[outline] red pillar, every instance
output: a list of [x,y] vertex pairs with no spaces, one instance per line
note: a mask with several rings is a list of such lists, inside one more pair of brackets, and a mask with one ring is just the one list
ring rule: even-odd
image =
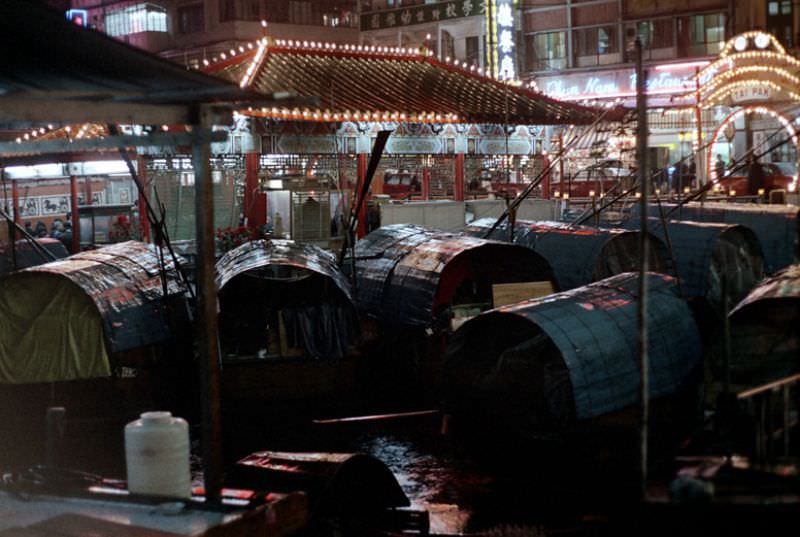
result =
[[145,191],[148,185],[144,158],[137,156],[137,174],[139,179],[139,183],[142,187],[141,191],[137,186],[138,198],[139,224],[141,237],[143,242],[150,242],[150,224],[147,211],[147,194]]
[[426,201],[430,199],[430,191],[431,169],[428,167],[423,168],[422,183],[422,199]]
[[[19,205],[19,193],[18,191],[17,180],[11,181],[12,185],[12,195],[13,209],[14,221],[17,225],[21,225],[21,219]],[[13,236],[12,242],[17,240],[21,237],[19,231],[15,229]]]
[[80,251],[80,223],[78,207],[78,192],[77,177],[71,174],[70,179],[71,211],[72,227],[72,253],[76,253]]
[[244,207],[243,209],[246,225],[250,230],[255,230],[266,223],[267,216],[266,201],[266,193],[259,192],[259,181],[258,176],[260,161],[260,154],[255,152],[245,153],[245,180]]
[[549,169],[550,163],[549,155],[545,154],[542,157],[542,169],[547,170],[544,174],[542,182],[542,197],[545,199],[550,199],[551,195],[550,191],[551,187],[551,170]]
[[455,157],[454,186],[454,201],[464,201],[465,184],[464,169],[465,157],[463,153],[458,153]]
[[359,153],[357,157],[357,175],[358,177],[354,199],[356,203],[361,201],[357,216],[358,220],[358,224],[356,230],[356,236],[359,238],[365,237],[366,233],[367,198],[369,197],[369,192],[363,201],[358,199],[358,198],[365,182],[368,163],[368,154],[364,153]]

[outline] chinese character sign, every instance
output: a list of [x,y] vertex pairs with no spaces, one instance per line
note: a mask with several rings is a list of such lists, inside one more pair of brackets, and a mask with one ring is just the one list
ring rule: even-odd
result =
[[517,75],[516,70],[516,56],[514,34],[515,18],[514,13],[513,0],[493,0],[491,8],[486,13],[491,15],[489,22],[489,28],[495,39],[496,47],[494,67],[494,74],[503,79],[515,79]]
[[377,13],[373,12],[362,14],[361,19],[361,30],[366,31],[434,22],[464,17],[481,16],[485,11],[485,2],[481,0],[450,0],[446,1],[410,6],[405,6],[392,10],[382,10]]

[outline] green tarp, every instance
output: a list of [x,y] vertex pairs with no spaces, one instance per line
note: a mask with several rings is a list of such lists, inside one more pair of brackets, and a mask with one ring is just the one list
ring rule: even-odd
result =
[[66,277],[39,273],[18,273],[0,281],[0,383],[27,383],[71,380],[110,376],[110,365],[104,342],[103,323],[97,308],[90,297]]

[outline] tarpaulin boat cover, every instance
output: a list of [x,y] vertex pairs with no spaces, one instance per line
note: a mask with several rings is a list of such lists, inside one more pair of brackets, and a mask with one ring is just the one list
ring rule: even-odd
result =
[[482,280],[482,284],[506,283],[532,281],[553,281],[552,270],[544,258],[528,249],[513,245],[435,230],[412,224],[394,224],[377,229],[358,242],[356,248],[356,302],[358,307],[374,318],[388,323],[409,326],[429,326],[454,295],[461,284],[470,280]]
[[733,382],[752,384],[770,381],[800,371],[800,277],[800,264],[794,264],[766,279],[749,293],[731,312],[731,375]]
[[[665,228],[660,219],[651,217],[648,230],[666,242],[668,236],[674,264],[680,279],[681,291],[685,297],[704,297],[717,308],[722,308],[722,278],[727,278],[729,308],[733,308],[763,277],[764,261],[760,243],[754,232],[745,226],[733,224],[668,220]],[[624,224],[638,229],[640,224],[638,220],[630,219]]]
[[[282,240],[274,239],[251,241],[247,242],[238,247],[227,252],[216,264],[216,279],[217,289],[221,290],[235,277],[243,273],[269,267],[288,266],[319,273],[329,278],[342,292],[348,299],[352,299],[349,283],[337,265],[335,257],[330,253],[314,245],[300,244],[290,240]],[[266,273],[262,272],[261,277],[269,277]],[[284,279],[276,274],[277,279]]]
[[[109,354],[165,341],[171,335],[165,316],[164,294],[158,255],[154,246],[134,241],[129,241],[73,255],[67,258],[14,273],[4,278],[0,284],[0,383],[48,382],[110,376]],[[182,280],[178,279],[174,263],[165,255],[165,270],[168,296],[182,295],[186,290]]]
[[[771,274],[796,262],[798,237],[800,221],[798,217],[798,207],[789,205],[768,205],[710,202],[703,203],[692,202],[672,211],[676,204],[662,204],[665,215],[669,212],[668,219],[704,222],[717,222],[742,225],[752,230],[759,240],[764,257],[766,274]],[[660,217],[658,205],[649,205],[650,216]],[[633,218],[638,220],[638,206],[633,211]]]
[[[493,383],[493,393],[502,393],[507,400],[499,405],[521,406],[518,413],[535,412],[534,399],[542,402],[541,408],[557,422],[562,423],[600,416],[637,404],[639,399],[640,375],[637,342],[638,274],[625,273],[576,289],[491,310],[468,321],[457,331],[448,351],[447,375],[457,384],[462,371],[471,369],[472,387],[462,384],[467,395],[487,382]],[[673,394],[682,389],[697,371],[702,359],[699,333],[687,304],[678,297],[674,277],[648,272],[649,297],[648,320],[650,397],[656,398]],[[514,396],[521,393],[526,400],[524,405],[514,405]],[[474,364],[484,360],[483,370]],[[533,417],[530,421],[548,421]]]
[[[268,322],[268,309],[278,309],[288,338],[293,347],[303,347],[308,356],[316,359],[341,358],[345,356],[349,345],[355,340],[357,331],[355,311],[349,283],[338,267],[334,255],[316,246],[296,243],[290,240],[258,240],[248,242],[226,253],[216,265],[217,273],[216,280],[221,304],[220,321],[223,343],[236,342],[237,353],[249,354],[267,345],[261,336]],[[319,275],[324,281],[310,279],[310,275]],[[285,287],[293,282],[305,287]],[[329,293],[331,286],[338,291],[338,295]]]
[[[639,233],[628,229],[597,228],[586,226],[573,226],[560,222],[516,220],[512,242],[532,249],[547,259],[553,269],[560,290],[569,290],[625,272],[637,270],[639,263]],[[665,272],[665,246],[655,237],[648,234],[650,269],[655,272]],[[470,236],[483,237],[495,222],[494,218],[484,218],[471,223],[463,232]],[[492,232],[491,239],[507,241],[509,237],[508,227],[505,222]]]

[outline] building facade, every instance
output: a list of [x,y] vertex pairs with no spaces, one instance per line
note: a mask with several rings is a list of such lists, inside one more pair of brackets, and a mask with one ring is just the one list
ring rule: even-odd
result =
[[71,0],[71,11],[87,25],[130,44],[192,67],[220,58],[265,36],[277,39],[300,39],[354,44],[358,42],[357,2],[353,0],[173,0]]

